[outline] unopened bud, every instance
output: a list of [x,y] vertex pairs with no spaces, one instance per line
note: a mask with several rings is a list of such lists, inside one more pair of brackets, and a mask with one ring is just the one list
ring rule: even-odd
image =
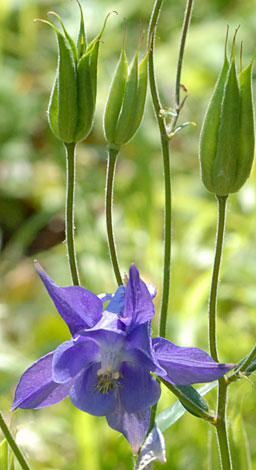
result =
[[242,186],[248,177],[250,173],[254,155],[255,134],[254,125],[254,116],[252,90],[252,67],[255,56],[249,65],[237,75],[234,50],[234,38],[231,57],[230,61],[228,60],[225,47],[225,53],[224,64],[208,107],[204,120],[201,133],[199,155],[202,179],[205,186],[209,191],[220,196],[225,196],[230,193],[237,192]]

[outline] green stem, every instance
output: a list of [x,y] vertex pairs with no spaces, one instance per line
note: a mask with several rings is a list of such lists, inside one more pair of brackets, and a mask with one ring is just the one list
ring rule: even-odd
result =
[[[217,339],[217,295],[220,269],[224,237],[227,202],[227,196],[216,196],[218,204],[218,219],[216,239],[215,256],[212,275],[209,303],[209,343],[211,355],[216,362],[219,362],[218,356]],[[218,382],[218,394],[217,417],[216,425],[218,443],[220,452],[221,466],[222,470],[232,470],[232,464],[229,446],[226,418],[227,396],[227,389],[228,383],[223,376]]]
[[10,432],[8,427],[4,420],[4,419],[1,413],[0,414],[0,427],[8,443],[19,463],[23,470],[30,470],[30,468],[23,455],[21,451],[15,441],[11,433]]
[[[155,36],[159,17],[163,2],[163,0],[156,0],[154,4],[148,30],[148,41],[151,45],[149,59],[149,79],[153,106],[159,129],[162,153],[165,192],[164,243],[163,285],[159,325],[159,336],[166,337],[166,326],[168,305],[169,301],[170,285],[171,257],[171,232],[172,220],[171,201],[172,203],[171,188],[170,153],[169,147],[168,132],[164,120],[160,117],[160,113],[162,106],[159,95],[156,81],[154,65],[154,56]],[[176,77],[176,102],[175,107],[177,111],[177,115],[172,125],[171,131],[173,131],[177,121],[181,108],[179,105],[180,80],[184,51],[186,38],[192,12],[193,4],[193,0],[188,0],[185,12],[179,53]],[[157,404],[151,410],[150,423],[148,433],[154,425]]]
[[[167,129],[165,123],[160,114],[162,107],[157,87],[154,66],[154,43],[157,26],[163,0],[156,0],[153,8],[148,31],[148,41],[151,41],[151,51],[149,57],[149,80],[153,105],[159,129],[161,142],[164,178],[165,194],[165,213],[164,236],[164,256],[163,279],[163,285],[161,307],[159,329],[159,333],[162,337],[166,337],[166,325],[168,304],[169,300],[170,284],[171,256],[171,185],[170,162],[170,157],[168,135]],[[184,18],[179,51],[176,75],[175,98],[175,107],[177,114],[172,123],[170,134],[173,131],[177,122],[181,108],[180,101],[180,81],[184,52],[186,39],[193,8],[193,0],[187,0]]]
[[217,334],[216,330],[217,316],[217,293],[221,260],[222,255],[222,251],[224,236],[225,227],[226,209],[227,196],[216,196],[218,203],[218,222],[216,239],[215,256],[213,268],[211,284],[209,302],[209,340],[210,352],[213,359],[217,362],[219,362],[218,356],[217,345]]
[[154,68],[154,43],[157,25],[160,12],[163,2],[163,0],[156,0],[153,9],[149,25],[148,34],[148,40],[151,41],[151,50],[149,56],[149,79],[153,106],[160,133],[163,163],[165,194],[165,214],[164,237],[164,256],[163,279],[163,285],[161,307],[159,327],[159,336],[166,337],[166,326],[168,303],[169,299],[170,279],[171,247],[171,189],[170,166],[169,144],[167,132],[165,124],[163,120],[160,116],[160,111],[162,108],[157,87]]
[[120,271],[117,254],[115,243],[112,218],[113,206],[113,187],[115,172],[115,168],[118,154],[119,150],[111,148],[108,148],[108,160],[106,182],[105,210],[106,216],[106,220],[108,243],[110,256],[113,268],[118,285],[122,285],[123,283]]
[[66,151],[66,204],[65,225],[66,243],[67,247],[68,259],[73,285],[80,285],[79,276],[75,250],[74,237],[74,206],[75,184],[75,153],[76,143],[64,143]]
[[149,433],[150,433],[154,426],[156,417],[157,407],[158,402],[156,403],[154,403],[156,404],[152,406],[150,416],[150,420],[146,436],[147,437]]
[[182,106],[180,103],[180,82],[183,62],[185,46],[188,31],[192,15],[194,0],[187,0],[182,29],[180,44],[178,59],[176,74],[175,93],[175,105],[176,115],[172,122],[171,131],[172,133],[174,129],[178,120],[179,116]]
[[226,382],[223,376],[219,381],[218,397],[217,420],[216,426],[217,436],[219,448],[220,453],[221,465],[222,470],[232,470],[232,463],[229,444],[226,419],[227,395],[227,388],[228,384]]

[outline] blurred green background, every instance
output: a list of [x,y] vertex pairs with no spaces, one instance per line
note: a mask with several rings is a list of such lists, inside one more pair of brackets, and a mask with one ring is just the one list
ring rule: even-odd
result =
[[[65,159],[62,144],[50,133],[46,112],[57,63],[56,41],[53,31],[44,24],[33,23],[34,18],[46,18],[47,10],[55,10],[61,15],[69,32],[76,36],[79,22],[79,10],[74,0],[0,0],[0,249],[0,407],[34,469],[83,470],[130,470],[133,465],[129,447],[124,438],[108,428],[104,418],[95,418],[79,411],[67,399],[56,406],[37,411],[19,410],[11,414],[9,410],[18,378],[28,365],[69,337],[67,328],[59,317],[33,267],[33,259],[37,258],[54,280],[62,286],[70,283],[64,240]],[[231,36],[240,23],[238,38],[243,44],[245,65],[255,49],[256,27],[256,3],[251,0],[197,0],[185,54],[182,82],[187,88],[189,96],[180,121],[194,120],[198,126],[185,128],[172,142],[173,210],[173,261],[167,337],[178,344],[198,346],[207,349],[207,302],[215,242],[216,204],[214,197],[206,192],[200,181],[197,152],[200,129],[205,109],[222,63],[226,24],[230,25]],[[146,28],[154,1],[150,0],[81,0],[85,13],[88,38],[94,37],[101,27],[105,16],[111,10],[117,10],[119,14],[110,16],[100,52],[97,110],[94,129],[87,141],[79,144],[77,151],[76,224],[76,244],[83,285],[97,293],[114,291],[116,287],[107,250],[104,216],[104,191],[106,163],[106,152],[102,126],[104,106],[123,36],[123,17],[127,20],[127,54],[132,59],[141,31]],[[116,237],[122,271],[127,272],[131,262],[135,261],[144,279],[157,285],[156,315],[152,330],[156,335],[161,290],[163,247],[162,242],[164,197],[158,132],[149,97],[143,125],[134,139],[122,149],[117,168],[114,212]],[[229,197],[226,240],[219,292],[219,311],[218,332],[221,361],[236,362],[256,343],[256,175],[254,171],[240,193]],[[156,468],[179,470],[219,469],[217,457],[210,465],[210,455],[216,447],[215,439],[206,423],[187,414],[166,432],[167,461],[165,465],[156,464]],[[244,380],[230,387],[229,416],[236,470],[256,470],[255,424],[256,420],[256,393],[249,381]],[[175,71],[185,0],[165,0],[157,34],[155,63],[163,106],[173,106]],[[163,391],[159,411],[168,406],[175,400],[168,391]],[[215,407],[215,391],[208,395],[210,406]],[[248,447],[252,455],[251,462],[246,458]]]

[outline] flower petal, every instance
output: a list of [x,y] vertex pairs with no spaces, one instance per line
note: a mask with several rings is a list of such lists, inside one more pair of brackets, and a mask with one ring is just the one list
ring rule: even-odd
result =
[[193,347],[181,347],[161,337],[153,338],[153,345],[156,356],[160,364],[165,370],[167,375],[163,376],[164,379],[176,385],[189,385],[194,383],[209,382],[219,378],[235,366],[235,364],[228,364],[216,363],[209,354],[201,349]]
[[150,375],[149,371],[139,364],[135,362],[128,362],[121,365],[120,370],[122,377],[121,386],[119,391],[121,402],[125,410],[129,413],[133,413],[151,406],[157,402],[160,396],[161,391],[160,386],[156,380]]
[[100,320],[102,311],[102,301],[95,294],[84,288],[79,286],[71,286],[61,287],[55,284],[36,260],[35,265],[36,269],[58,311],[61,316],[67,324],[73,337],[81,328],[90,328],[96,324]]
[[121,315],[123,314],[125,301],[125,295],[126,289],[124,285],[120,285],[117,290],[107,306],[106,311],[114,313]]
[[109,344],[114,344],[118,342],[123,342],[126,335],[122,329],[124,329],[124,325],[115,313],[104,311],[101,319],[93,328],[82,330],[79,332],[81,336],[93,338],[100,346],[102,343]]
[[156,358],[152,345],[151,333],[150,328],[150,321],[145,323],[137,326],[130,332],[127,335],[125,343],[125,351],[131,354],[134,360],[138,362],[143,364],[145,367],[159,375],[165,373],[164,369],[162,369]]
[[138,270],[134,264],[132,264],[129,271],[129,280],[126,288],[125,305],[124,313],[123,317],[125,322],[127,326],[145,323],[146,321],[151,320],[154,315],[154,306],[148,289],[145,283],[140,279]]
[[99,368],[100,364],[95,364],[90,367],[82,374],[78,377],[70,391],[70,397],[73,403],[76,407],[93,415],[98,416],[103,416],[113,411],[116,405],[115,391],[111,390],[105,394],[95,391],[95,387],[98,379],[97,372]]
[[90,362],[94,360],[97,355],[99,351],[98,345],[92,340],[88,338],[81,338],[83,339],[78,341],[74,340],[66,341],[59,346],[54,353],[53,360],[53,378],[55,382],[60,383],[65,383],[70,380],[78,374],[82,369],[86,369],[90,363]]
[[136,464],[134,470],[145,470],[150,468],[149,464],[157,460],[161,462],[162,464],[166,462],[166,455],[165,442],[164,437],[159,428],[155,425],[150,432],[140,450]]
[[60,401],[69,395],[70,388],[73,384],[73,379],[64,385],[56,383],[52,380],[52,366],[53,352],[50,352],[31,365],[23,374],[20,379],[15,392],[15,397],[11,409],[22,408],[40,408],[58,403]]
[[145,437],[149,424],[150,414],[150,408],[145,409],[134,413],[128,413],[123,407],[119,398],[116,407],[114,411],[106,416],[109,426],[117,431],[121,432],[123,434],[130,444],[134,455],[138,453],[140,446],[142,442]]

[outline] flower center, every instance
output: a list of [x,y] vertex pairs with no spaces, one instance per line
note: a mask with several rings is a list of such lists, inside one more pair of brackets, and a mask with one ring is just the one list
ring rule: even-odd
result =
[[93,391],[105,394],[110,391],[115,389],[121,385],[120,379],[122,376],[119,371],[121,359],[121,355],[114,351],[105,351],[107,350],[101,352],[101,366],[97,372],[98,378]]
[[110,391],[111,391],[117,388],[121,385],[121,383],[118,379],[122,377],[120,373],[118,372],[110,372],[108,373],[102,372],[102,369],[99,369],[97,373],[98,377],[97,383],[95,384],[94,391],[99,393],[106,394]]

